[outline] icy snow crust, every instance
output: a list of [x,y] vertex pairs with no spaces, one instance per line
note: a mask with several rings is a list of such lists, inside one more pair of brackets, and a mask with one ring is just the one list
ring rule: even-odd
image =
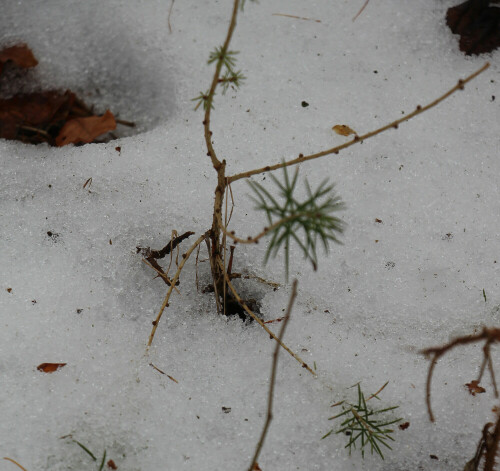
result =
[[[491,69],[439,107],[394,130],[334,156],[303,165],[300,172],[314,184],[329,176],[349,208],[342,214],[348,226],[342,241],[313,273],[293,248],[291,276],[299,280],[299,297],[284,341],[319,372],[315,380],[288,355],[281,353],[273,421],[259,462],[262,470],[458,470],[472,457],[484,423],[492,419],[493,393],[489,380],[482,381],[488,393],[471,397],[463,386],[476,377],[481,358],[480,346],[458,349],[440,361],[433,384],[433,403],[437,421],[432,425],[426,415],[424,385],[428,363],[417,351],[497,323],[500,314],[499,273],[499,52],[485,57],[464,57],[443,21],[447,5],[433,0],[371,2],[356,22],[350,21],[363,2],[286,0],[246,5],[232,44],[247,80],[242,90],[217,97],[213,118],[214,144],[219,156],[228,160],[228,175],[343,143],[330,127],[345,123],[362,134],[429,102],[490,59]],[[201,233],[210,226],[215,176],[204,147],[200,112],[194,112],[190,99],[208,87],[212,71],[205,63],[211,49],[223,42],[232,2],[174,2],[170,35],[166,21],[170,2],[15,1],[2,5],[0,46],[22,40],[30,44],[41,64],[36,75],[41,84],[86,91],[92,104],[118,110],[121,117],[138,122],[142,133],[105,144],[57,149],[0,141],[0,385],[0,456],[12,457],[28,470],[92,469],[91,458],[65,436],[70,434],[100,457],[105,448],[120,470],[242,470],[248,467],[265,418],[271,355],[274,345],[259,326],[217,316],[213,298],[196,291],[194,260],[183,271],[180,289],[160,323],[152,350],[145,356],[146,338],[167,290],[136,253],[136,246],[163,247],[173,230]],[[367,394],[390,382],[381,396],[383,406],[397,405],[409,429],[395,432],[394,452],[387,451],[385,460],[348,454],[342,435],[319,440],[333,425],[331,404],[344,398],[355,400],[355,390],[347,388],[360,380]],[[254,247],[237,247],[235,268],[284,284],[282,259],[262,267],[265,243]],[[266,223],[247,198],[249,188],[242,181],[232,185],[236,203],[232,226],[241,235],[253,234]],[[252,285],[261,295],[265,320],[281,316],[291,290],[285,285],[277,291]],[[50,375],[35,369],[42,362],[66,362],[67,366]],[[275,16],[275,12],[320,19],[321,23]],[[199,263],[200,284],[209,282],[207,262]],[[150,362],[179,382],[151,368]],[[2,460],[1,470],[15,467]]]

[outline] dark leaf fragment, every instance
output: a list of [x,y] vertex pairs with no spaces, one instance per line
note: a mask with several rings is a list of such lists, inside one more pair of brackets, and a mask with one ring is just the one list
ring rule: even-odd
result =
[[0,74],[1,74],[4,64],[8,62],[12,62],[21,68],[28,68],[35,67],[38,63],[32,52],[26,44],[19,44],[4,49],[0,51]]
[[448,9],[446,17],[447,24],[453,33],[460,35],[459,46],[460,50],[467,55],[476,55],[493,51],[500,46],[500,8],[490,4],[499,2],[487,0],[468,0],[468,1]]
[[52,373],[65,366],[67,364],[65,363],[43,363],[37,366],[37,370],[46,373]]
[[484,388],[479,385],[479,381],[475,380],[474,380],[469,383],[465,384],[469,392],[473,397],[477,394],[478,394],[486,392],[485,388]]

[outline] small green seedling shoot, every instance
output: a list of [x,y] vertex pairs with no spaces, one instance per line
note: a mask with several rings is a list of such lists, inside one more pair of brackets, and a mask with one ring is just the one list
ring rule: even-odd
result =
[[[380,400],[377,395],[384,389],[387,383],[376,393],[366,399],[358,382],[357,386],[358,392],[358,399],[357,404],[351,404],[344,401],[337,403],[332,406],[342,406],[343,412],[329,418],[330,421],[344,416],[344,421],[340,424],[340,429],[335,432],[337,434],[343,433],[347,436],[348,442],[345,448],[349,448],[349,455],[353,449],[359,448],[364,459],[365,448],[369,443],[371,454],[376,453],[384,460],[384,456],[380,445],[392,450],[391,446],[386,442],[389,440],[394,441],[392,434],[395,430],[387,427],[402,420],[401,418],[392,419],[384,417],[386,413],[396,409],[399,406],[394,406],[378,410],[367,407],[367,402],[373,398]],[[323,439],[334,433],[334,428],[322,437]]]

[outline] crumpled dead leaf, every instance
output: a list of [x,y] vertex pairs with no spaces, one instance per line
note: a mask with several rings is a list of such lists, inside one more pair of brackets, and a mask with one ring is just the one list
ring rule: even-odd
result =
[[89,143],[94,141],[99,136],[116,128],[116,122],[113,114],[108,110],[101,116],[93,116],[81,118],[70,119],[63,127],[56,138],[55,142],[58,147],[63,146],[71,143],[75,144],[80,143]]
[[460,50],[467,55],[478,54],[490,52],[500,47],[500,8],[489,5],[493,3],[498,3],[498,0],[492,0],[488,1],[480,0],[469,0],[447,10],[446,19],[446,23],[453,33],[460,35],[459,46]]
[[336,125],[332,127],[332,130],[338,134],[344,136],[348,136],[353,134],[356,135],[358,134],[348,126],[346,125]]
[[64,94],[54,91],[48,91],[15,96],[9,99],[4,100],[0,100],[0,137],[7,139],[17,139],[21,131],[33,128],[42,134],[46,134],[50,136],[51,126],[56,126],[58,122],[66,120],[70,109],[74,101],[75,95],[67,90]]
[[469,383],[465,384],[470,394],[474,396],[477,394],[486,392],[485,388],[479,386],[479,382],[476,380],[474,380]]
[[3,67],[6,62],[10,61],[16,64],[18,67],[25,68],[35,67],[38,63],[32,52],[26,44],[20,44],[3,49],[0,52],[0,74],[2,73]]
[[[23,94],[19,94],[7,99],[0,99],[0,138],[15,140],[33,144],[46,143],[50,145],[63,146],[69,144],[82,144],[94,142],[97,137],[115,129],[117,123],[133,127],[133,122],[122,120],[116,120],[113,114],[108,110],[101,116],[96,116],[92,107],[89,107],[70,90],[64,92],[52,90]],[[0,74],[6,62],[11,62],[22,68],[33,67],[39,63],[25,43],[0,50]]]

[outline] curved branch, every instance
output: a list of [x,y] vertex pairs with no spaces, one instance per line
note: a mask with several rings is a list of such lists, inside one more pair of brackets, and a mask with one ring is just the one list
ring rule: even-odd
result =
[[278,164],[240,173],[226,178],[229,184],[244,178],[290,166],[332,154],[338,154],[340,150],[344,149],[375,136],[391,128],[397,129],[400,124],[411,119],[416,116],[434,107],[454,93],[458,90],[462,90],[465,84],[472,80],[488,68],[491,65],[487,62],[478,70],[464,79],[459,79],[456,85],[440,97],[425,106],[418,105],[415,110],[406,116],[377,129],[360,136],[356,135],[352,140],[338,146],[313,154],[306,156],[300,154],[298,158],[294,159]]
[[[485,339],[488,346],[493,342],[500,342],[500,328],[487,328],[485,327],[479,334],[461,337],[455,339],[440,347],[433,347],[422,350],[421,353],[431,357],[431,364],[428,371],[426,386],[426,400],[429,416],[431,421],[434,422],[434,417],[431,406],[431,383],[435,367],[440,357],[455,347],[461,345],[466,345],[480,341]],[[486,363],[492,360],[488,357],[489,353],[489,348],[485,348],[483,351]],[[495,391],[497,390],[493,372],[492,377]],[[489,367],[490,373],[493,371],[491,363]]]

